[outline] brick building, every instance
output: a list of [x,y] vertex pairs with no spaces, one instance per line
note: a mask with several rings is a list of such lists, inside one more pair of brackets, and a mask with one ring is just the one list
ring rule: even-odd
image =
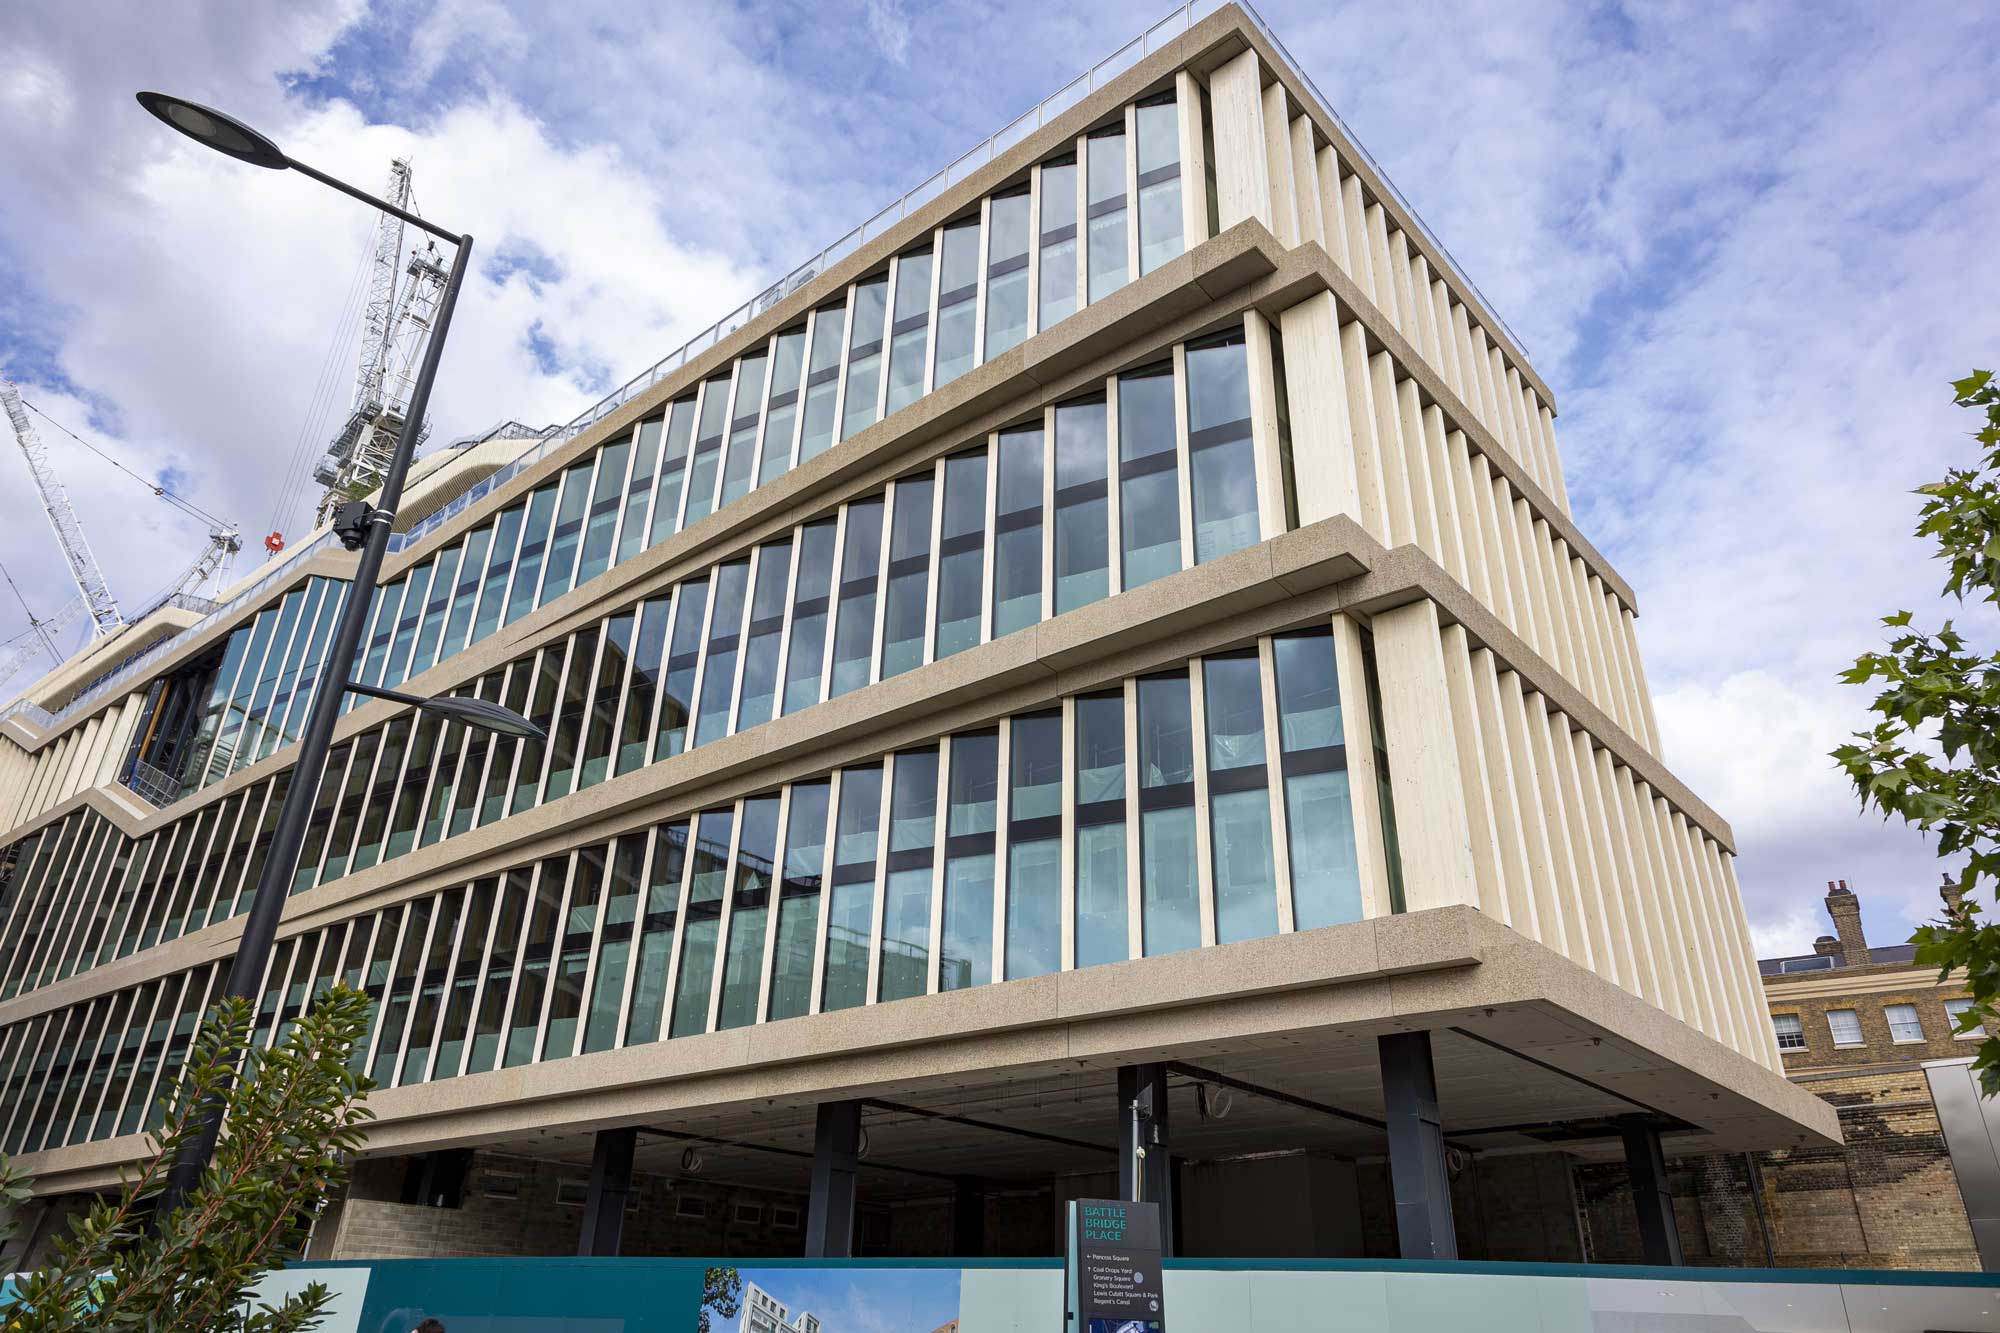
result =
[[[1846,1145],[1671,1159],[1668,1171],[1684,1248],[1689,1263],[1723,1266],[1979,1269],[1982,1263],[1934,1088],[1941,1079],[1958,1078],[1983,1032],[1955,1033],[1957,1016],[1971,1005],[1962,985],[1916,963],[1914,944],[1868,945],[1859,898],[1844,881],[1829,882],[1825,902],[1836,933],[1818,938],[1813,953],[1758,961],[1766,1000],[1789,1078],[1829,1103],[1838,1113]],[[1581,1167],[1578,1192],[1594,1260],[1637,1261],[1640,1251],[1622,1165]],[[1955,901],[1949,883],[1942,892],[1948,907]]]

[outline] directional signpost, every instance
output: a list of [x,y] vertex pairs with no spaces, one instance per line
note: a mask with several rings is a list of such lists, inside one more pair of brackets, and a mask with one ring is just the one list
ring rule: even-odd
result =
[[1078,1199],[1069,1203],[1065,1271],[1066,1333],[1166,1333],[1161,1267],[1162,1213],[1158,1203],[1117,1200]]

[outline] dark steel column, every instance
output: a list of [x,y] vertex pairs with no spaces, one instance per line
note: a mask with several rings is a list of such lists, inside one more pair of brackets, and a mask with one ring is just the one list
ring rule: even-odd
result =
[[1454,1260],[1458,1257],[1429,1034],[1422,1031],[1382,1035],[1377,1041],[1389,1141],[1390,1167],[1401,1259]]
[[1645,1263],[1666,1266],[1681,1266],[1683,1259],[1673,1202],[1669,1190],[1657,1123],[1651,1115],[1635,1114],[1618,1117]]
[[985,1200],[981,1182],[977,1177],[960,1176],[955,1180],[953,1214],[953,1255],[957,1257],[981,1257],[984,1252],[984,1210]]
[[619,1254],[626,1209],[631,1190],[633,1160],[637,1129],[629,1127],[600,1131],[595,1136],[592,1165],[577,1251],[580,1256],[615,1256]]
[[853,1254],[855,1202],[862,1106],[857,1100],[818,1104],[814,1153],[804,1257],[849,1257]]
[[[1168,1105],[1166,1065],[1161,1062],[1121,1067],[1118,1071],[1118,1114],[1120,1130],[1120,1197],[1157,1203],[1161,1206],[1163,1254],[1174,1253],[1171,1222],[1175,1206]],[[1135,1131],[1142,1134],[1146,1151],[1142,1178],[1135,1178],[1134,1119],[1131,1108],[1135,1100],[1141,1104],[1142,1118]]]

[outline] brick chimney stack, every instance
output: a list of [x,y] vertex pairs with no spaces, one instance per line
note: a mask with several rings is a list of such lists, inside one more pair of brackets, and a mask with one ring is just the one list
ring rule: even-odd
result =
[[1843,965],[1851,967],[1868,965],[1872,959],[1863,928],[1858,897],[1849,889],[1846,880],[1828,881],[1828,891],[1825,902],[1840,942]]
[[1957,917],[1962,910],[1964,894],[1959,882],[1949,873],[1943,873],[1940,888],[1940,895],[1944,904],[1947,920]]

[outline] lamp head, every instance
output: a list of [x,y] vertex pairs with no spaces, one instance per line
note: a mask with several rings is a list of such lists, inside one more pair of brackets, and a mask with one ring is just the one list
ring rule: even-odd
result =
[[290,160],[270,139],[225,113],[163,93],[144,91],[136,95],[140,104],[159,119],[179,132],[217,151],[243,162],[269,169],[284,170],[291,166]]

